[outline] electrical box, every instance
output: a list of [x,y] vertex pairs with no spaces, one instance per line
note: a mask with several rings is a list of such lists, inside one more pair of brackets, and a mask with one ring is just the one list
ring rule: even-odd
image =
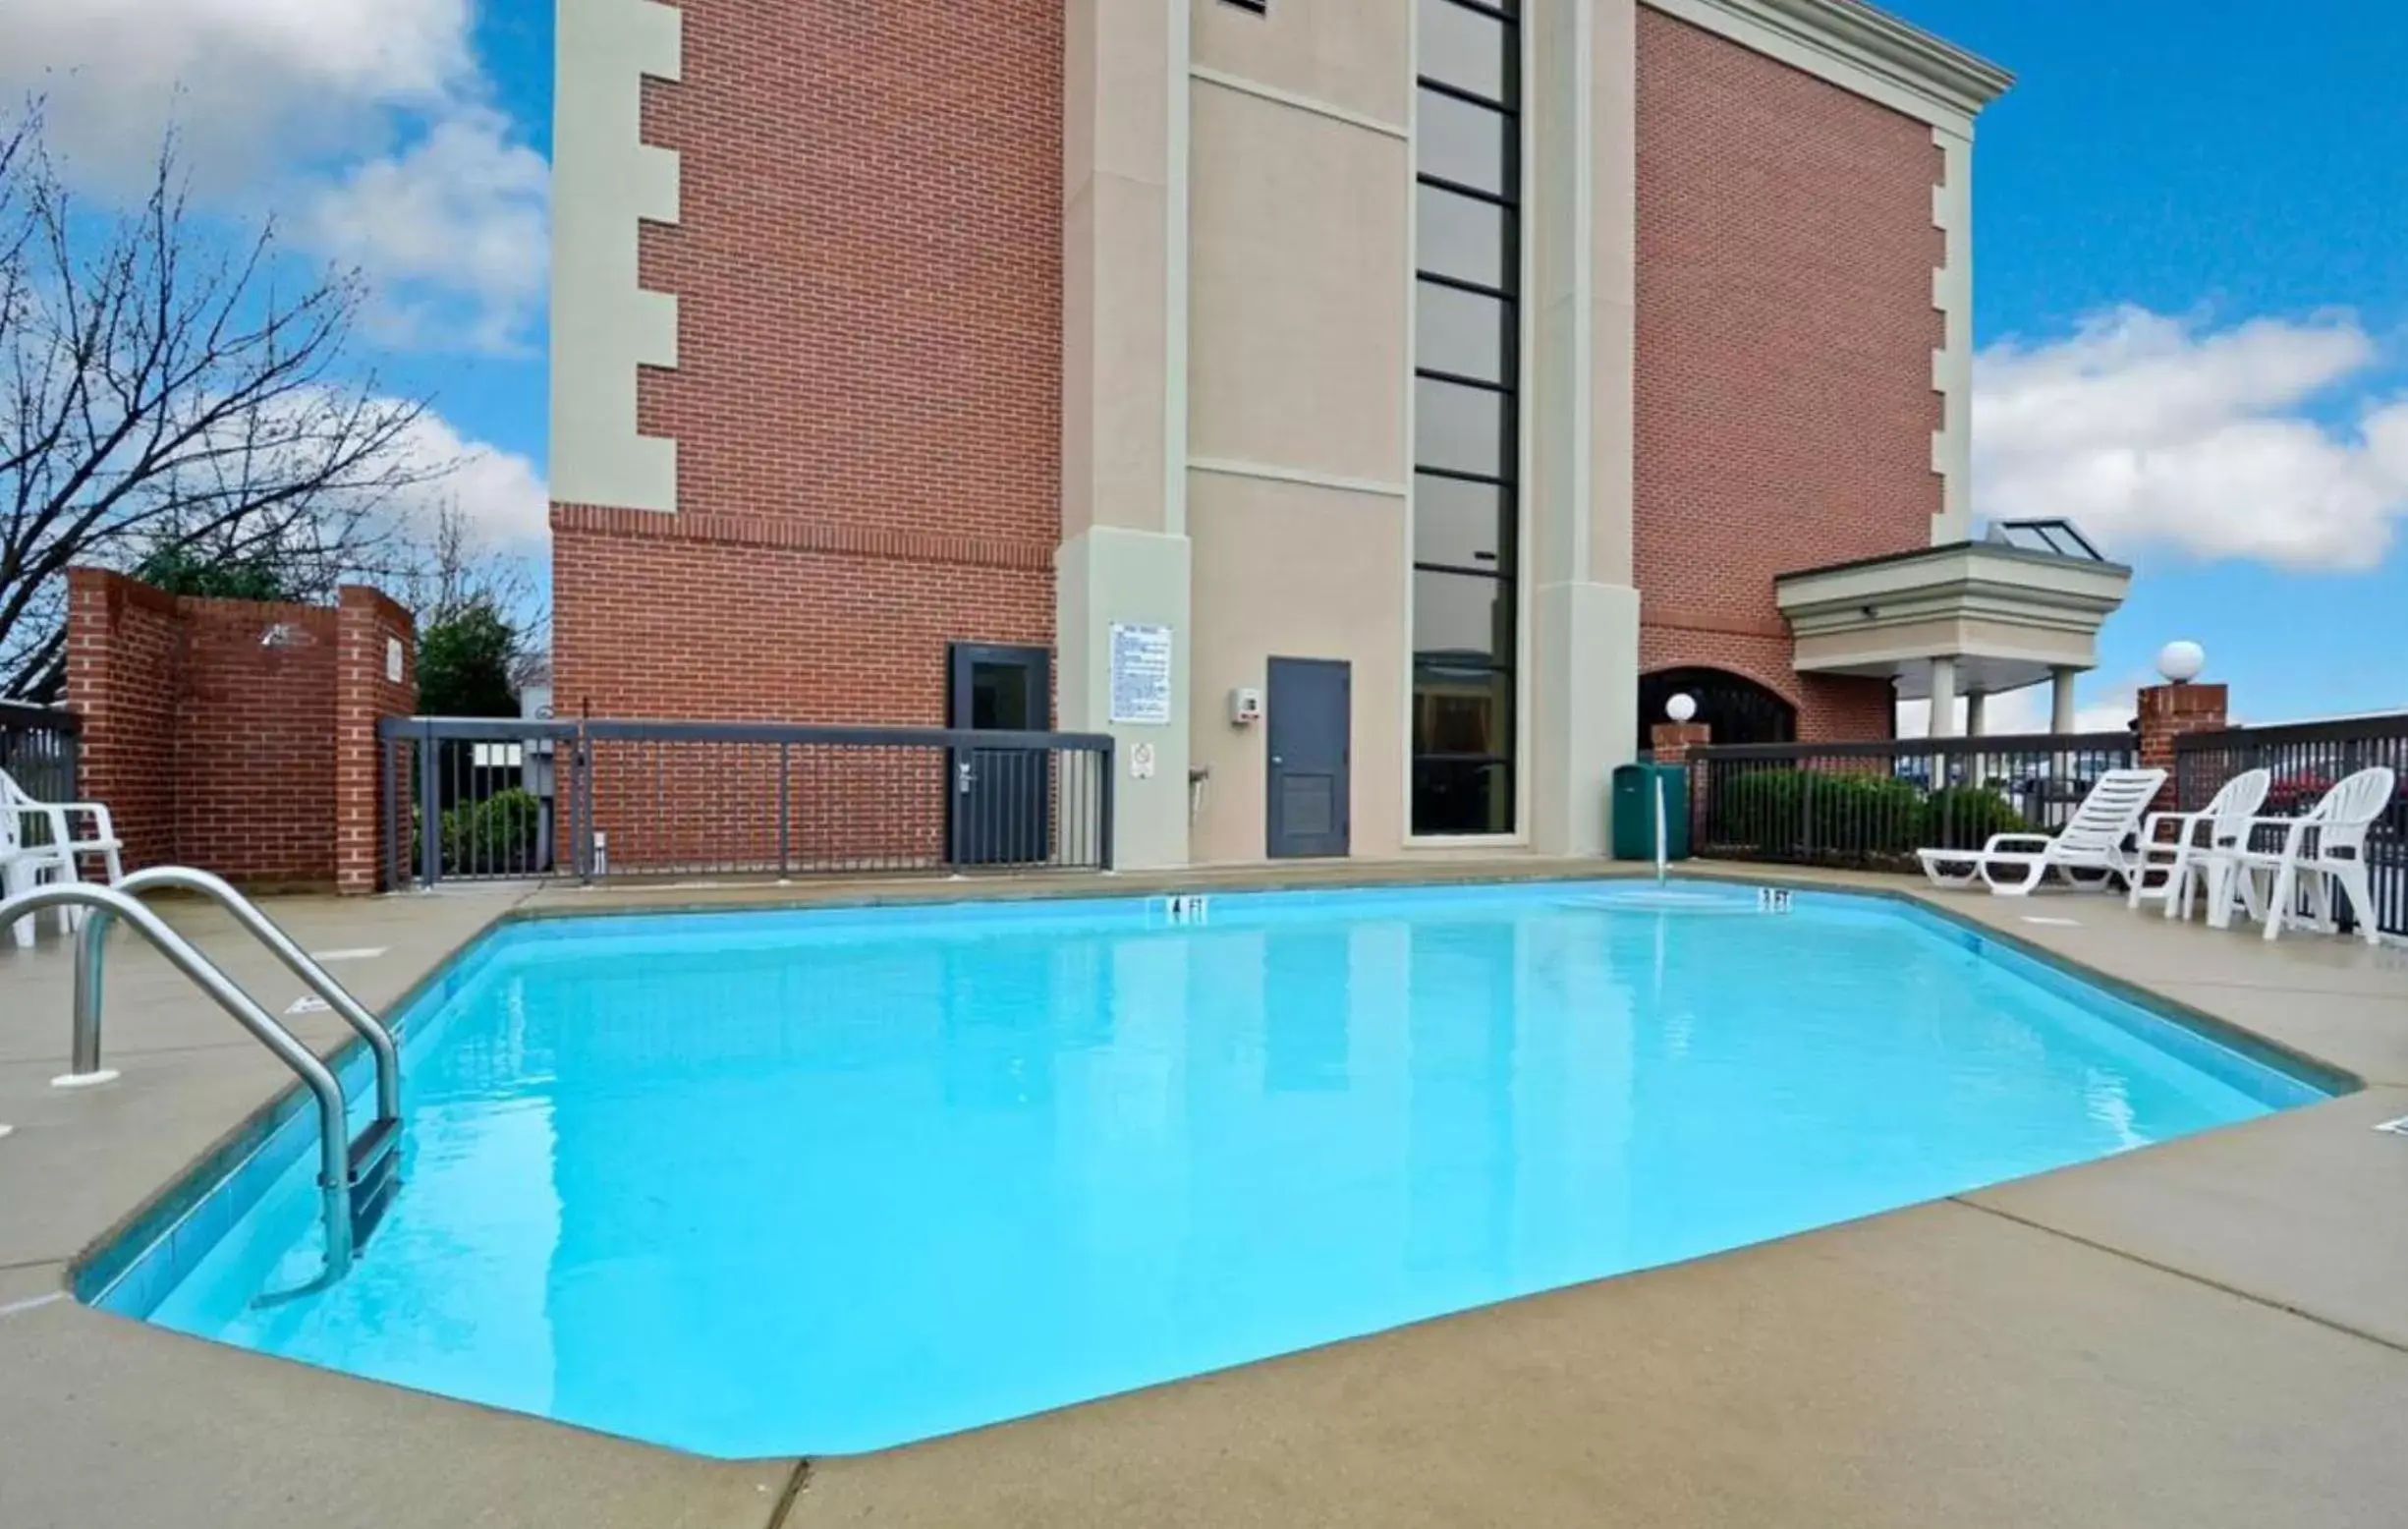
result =
[[1244,726],[1260,722],[1263,714],[1263,702],[1261,690],[1251,687],[1239,687],[1231,690],[1229,704],[1230,720],[1234,725]]

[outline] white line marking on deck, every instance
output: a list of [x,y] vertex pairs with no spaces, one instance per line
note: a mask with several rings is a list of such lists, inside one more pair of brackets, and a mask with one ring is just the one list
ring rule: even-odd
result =
[[361,947],[312,952],[310,958],[322,964],[327,963],[375,959],[388,953],[389,947]]
[[64,1292],[53,1291],[45,1294],[0,1305],[0,1319],[40,1308],[66,1298]]
[[2408,1137],[2408,1116],[2404,1116],[2378,1123],[2373,1126],[2374,1130],[2401,1136]]
[[285,1014],[291,1016],[330,1011],[330,1006],[326,1000],[313,994],[306,994],[296,1000],[285,1009]]
[[2055,927],[2081,927],[2081,921],[2075,919],[2058,917],[2023,915],[2019,916],[2022,922],[2034,925]]

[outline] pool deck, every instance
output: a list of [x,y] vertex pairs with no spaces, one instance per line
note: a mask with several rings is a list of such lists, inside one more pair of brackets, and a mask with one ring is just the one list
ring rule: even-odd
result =
[[[2089,895],[2018,900],[1932,894],[1936,906],[2366,1080],[2362,1093],[2090,1164],[1668,1268],[1616,1277],[897,1450],[812,1461],[713,1462],[253,1355],[86,1309],[61,1294],[69,1266],[286,1087],[290,1076],[144,947],[112,949],[107,1052],[124,1079],[97,1091],[49,1089],[66,1060],[69,952],[48,929],[35,951],[0,950],[0,1525],[578,1526],[1131,1525],[1989,1525],[2246,1526],[2408,1524],[2408,1139],[2370,1128],[2408,1111],[2408,949],[2207,931]],[[964,882],[492,890],[364,900],[281,898],[268,907],[310,950],[365,951],[330,968],[373,1006],[390,1003],[476,931],[507,912],[964,896]],[[210,908],[159,906],[274,1009],[301,988]],[[1529,861],[1323,866],[1275,878],[1283,885],[1612,872]],[[1051,894],[1266,884],[1256,871],[1046,880]],[[1903,878],[1698,866],[1699,874],[1914,893]],[[323,1013],[292,1022],[308,1044],[332,1052],[349,1033]],[[998,879],[968,891],[1025,893],[1030,883]]]

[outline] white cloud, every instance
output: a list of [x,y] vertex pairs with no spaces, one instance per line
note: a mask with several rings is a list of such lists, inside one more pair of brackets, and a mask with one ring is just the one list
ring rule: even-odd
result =
[[179,133],[184,167],[204,198],[250,213],[280,208],[300,248],[363,268],[378,288],[376,339],[489,352],[515,348],[543,300],[548,174],[543,158],[514,137],[474,53],[474,0],[0,0],[0,107],[28,95],[42,97],[49,141],[75,183],[110,195],[142,188],[169,124]]
[[392,339],[424,344],[447,332],[466,349],[500,352],[514,345],[546,294],[548,165],[541,155],[512,140],[507,120],[490,111],[473,110],[434,124],[423,138],[400,154],[365,161],[316,191],[305,207],[298,231],[311,247],[364,270],[383,297],[375,316]]
[[2070,516],[2120,557],[2164,550],[2202,559],[2248,558],[2297,570],[2363,570],[2380,564],[2408,506],[2408,399],[2365,404],[2351,427],[2332,428],[2303,413],[2308,405],[2375,365],[2378,348],[2353,318],[2259,319],[2222,329],[2127,306],[2094,316],[2063,340],[2035,346],[2009,339],[1977,358],[1974,421],[1976,505],[1986,518]]
[[206,184],[237,184],[294,153],[337,150],[372,126],[380,108],[433,108],[462,95],[477,79],[471,45],[472,0],[0,0],[0,88],[45,96],[54,145],[73,159],[79,172],[120,189],[142,182],[171,117],[185,136],[193,167]]
[[420,415],[400,440],[398,449],[404,463],[440,474],[402,492],[392,506],[397,522],[405,529],[425,527],[445,504],[457,503],[486,548],[500,554],[543,547],[548,536],[548,490],[531,458],[466,436],[448,421],[430,411]]

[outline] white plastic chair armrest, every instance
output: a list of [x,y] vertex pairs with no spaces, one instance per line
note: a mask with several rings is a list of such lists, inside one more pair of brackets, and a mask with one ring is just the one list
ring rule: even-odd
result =
[[[2196,836],[2198,828],[2210,821],[2212,816],[2205,812],[2157,812],[2147,815],[2140,829],[2139,843],[2145,849],[2151,846],[2172,847],[2192,842]],[[2159,837],[2159,825],[2169,822],[2177,826],[2171,837]]]
[[110,811],[104,804],[93,802],[59,804],[63,813],[84,815],[91,818],[95,831],[91,837],[98,840],[111,840],[115,838]]

